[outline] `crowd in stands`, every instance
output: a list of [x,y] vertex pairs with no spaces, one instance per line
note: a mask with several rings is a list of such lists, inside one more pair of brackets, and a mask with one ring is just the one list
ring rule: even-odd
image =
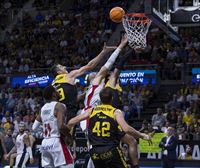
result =
[[23,5],[28,1],[26,0],[1,0],[0,3],[0,35],[5,29],[7,25],[8,27],[9,22],[16,13],[18,13],[19,9],[23,7]]
[[[69,67],[80,67],[96,56],[103,46],[102,43],[107,40],[115,29],[117,25],[110,21],[108,14],[110,9],[115,6],[121,6],[126,8],[129,3],[128,1],[114,0],[110,1],[84,0],[75,0],[71,11],[56,10],[52,12],[44,13],[40,10],[34,18],[28,13],[24,13],[22,18],[12,30],[6,32],[5,38],[5,42],[0,44],[0,74],[25,73],[30,72],[42,68],[44,72],[50,68],[54,63],[61,63]],[[162,79],[180,79],[182,70],[186,63],[196,63],[200,61],[200,32],[198,28],[187,28],[179,30],[183,39],[181,43],[176,43],[171,40],[160,29],[151,29],[148,35],[148,46],[144,52],[137,55],[136,60],[131,61],[131,64],[157,64]],[[171,97],[171,101],[167,103],[163,109],[158,108],[156,114],[152,116],[152,122],[144,121],[140,131],[147,133],[158,131],[165,131],[168,126],[176,127],[177,133],[180,140],[200,140],[200,117],[199,112],[200,84],[196,86],[185,86]],[[7,151],[12,147],[7,144],[9,138],[16,136],[19,130],[18,126],[21,121],[26,122],[26,127],[29,131],[36,116],[44,102],[42,96],[42,88],[37,87],[33,88],[26,87],[22,88],[21,87],[11,88],[7,86],[0,88],[0,135],[4,134]],[[123,108],[127,120],[132,119],[136,117],[140,118],[141,114],[144,109],[155,95],[155,88],[150,84],[146,85],[128,85],[123,88],[122,96]],[[36,138],[42,138],[42,129],[41,132],[32,132]],[[57,6],[58,1],[49,1],[47,2]],[[38,5],[44,1],[37,0],[34,5]],[[83,103],[79,102],[79,109],[83,109]],[[79,86],[79,94],[85,89]]]
[[[48,68],[55,62],[61,62],[69,67],[80,66],[84,64],[97,55],[102,47],[102,42],[108,39],[116,26],[109,18],[109,10],[114,6],[121,6],[125,8],[129,5],[128,1],[85,1],[80,1],[76,0],[74,3],[70,11],[54,10],[53,12],[43,13],[39,11],[35,17],[32,17],[29,13],[24,13],[22,18],[12,30],[11,32],[6,31],[5,42],[0,45],[0,64],[1,66],[0,73],[25,72],[41,68]],[[138,55],[138,57],[130,62],[132,64],[157,64],[162,79],[180,79],[186,63],[195,63],[199,62],[200,48],[199,28],[184,28],[179,30],[182,40],[180,43],[176,43],[160,30],[156,28],[151,28],[147,36],[148,46],[144,52]],[[51,1],[49,0],[44,3],[55,3],[56,6],[59,1]],[[35,1],[35,3],[39,3],[43,1]],[[10,61],[14,58],[17,58],[13,61]]]
[[7,31],[5,37],[5,43],[1,44],[0,49],[0,55],[1,57],[0,62],[1,68],[0,73],[5,73],[9,74],[13,72],[27,72],[39,68],[49,68],[53,63],[60,62],[69,67],[80,66],[85,64],[99,53],[101,50],[107,34],[110,34],[116,25],[111,22],[108,17],[108,13],[111,7],[117,5],[126,5],[126,3],[122,1],[109,2],[99,1],[81,1],[74,5],[72,11],[66,11],[56,10],[45,14],[38,12],[34,19],[28,13],[24,13],[21,21],[18,22],[11,32]]
[[[26,125],[26,129],[34,138],[36,143],[40,142],[43,136],[43,131],[42,127],[41,127],[35,131],[32,131],[32,125],[44,102],[42,95],[42,88],[36,87],[32,88],[28,87],[22,87],[18,86],[15,88],[1,87],[0,94],[0,138],[3,142],[5,146],[7,154],[11,150],[14,145],[15,139],[19,132],[19,125],[22,121]],[[136,117],[140,117],[140,114],[148,103],[153,97],[155,93],[154,88],[150,84],[145,86],[137,84],[138,85],[128,85],[122,88],[123,92],[122,93],[122,101],[123,102],[122,108],[124,111],[126,120],[128,121]],[[82,99],[78,104],[80,104],[77,111],[78,115],[84,107]],[[78,92],[79,94],[83,93],[83,92],[86,87],[81,86],[77,85]],[[1,152],[0,156],[4,156]],[[3,150],[0,151],[3,152]]]
[[187,85],[183,86],[180,90],[178,90],[176,94],[173,94],[171,98],[170,96],[170,100],[167,104],[166,103],[164,108],[157,108],[157,112],[152,117],[151,123],[145,120],[144,119],[142,126],[141,131],[148,132],[146,133],[157,132],[165,132],[168,127],[170,126],[175,128],[177,136],[179,140],[200,140],[200,108],[199,104],[200,88],[200,84],[195,85],[197,86]]

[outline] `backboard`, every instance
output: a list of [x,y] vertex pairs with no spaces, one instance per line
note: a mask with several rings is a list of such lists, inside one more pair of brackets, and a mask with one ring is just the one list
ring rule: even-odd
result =
[[190,27],[199,26],[200,24],[200,0],[174,0],[175,3],[174,4],[175,9],[174,10],[170,12],[170,23],[173,25],[180,27]]
[[178,27],[186,27],[199,26],[200,24],[200,0],[145,0],[144,3],[145,10],[145,14],[159,27],[169,36],[176,41],[182,40],[181,39],[178,33]]
[[180,41],[181,39],[181,38],[178,33],[178,28],[170,24],[170,16],[169,18],[170,11],[174,11],[174,0],[145,0],[144,3],[144,7],[145,15],[149,17],[153,22],[155,24],[160,28],[169,36],[176,41]]

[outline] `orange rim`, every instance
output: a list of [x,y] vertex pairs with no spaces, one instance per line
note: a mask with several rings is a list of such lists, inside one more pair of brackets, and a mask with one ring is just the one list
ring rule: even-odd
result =
[[149,23],[152,21],[143,13],[132,13],[130,14],[126,14],[125,17],[132,17],[143,18],[140,20],[128,20],[128,22],[137,22],[135,23],[139,22],[138,23],[140,22],[145,23]]

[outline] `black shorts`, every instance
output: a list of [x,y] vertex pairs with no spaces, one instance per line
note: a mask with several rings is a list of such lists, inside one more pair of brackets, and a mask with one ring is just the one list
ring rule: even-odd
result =
[[96,168],[128,168],[128,167],[125,160],[122,152],[120,148],[119,147],[115,147],[111,150],[106,150],[106,151],[103,149],[107,149],[109,148],[99,147],[93,147],[90,151],[90,155],[95,167]]

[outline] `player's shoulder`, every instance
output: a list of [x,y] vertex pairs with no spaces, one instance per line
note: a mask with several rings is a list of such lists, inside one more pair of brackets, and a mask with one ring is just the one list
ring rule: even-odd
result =
[[69,75],[70,74],[60,74],[56,76],[52,83],[52,85],[63,83],[66,83],[68,81]]
[[65,104],[60,102],[56,102],[56,107],[57,107],[65,108],[66,110],[66,105]]

